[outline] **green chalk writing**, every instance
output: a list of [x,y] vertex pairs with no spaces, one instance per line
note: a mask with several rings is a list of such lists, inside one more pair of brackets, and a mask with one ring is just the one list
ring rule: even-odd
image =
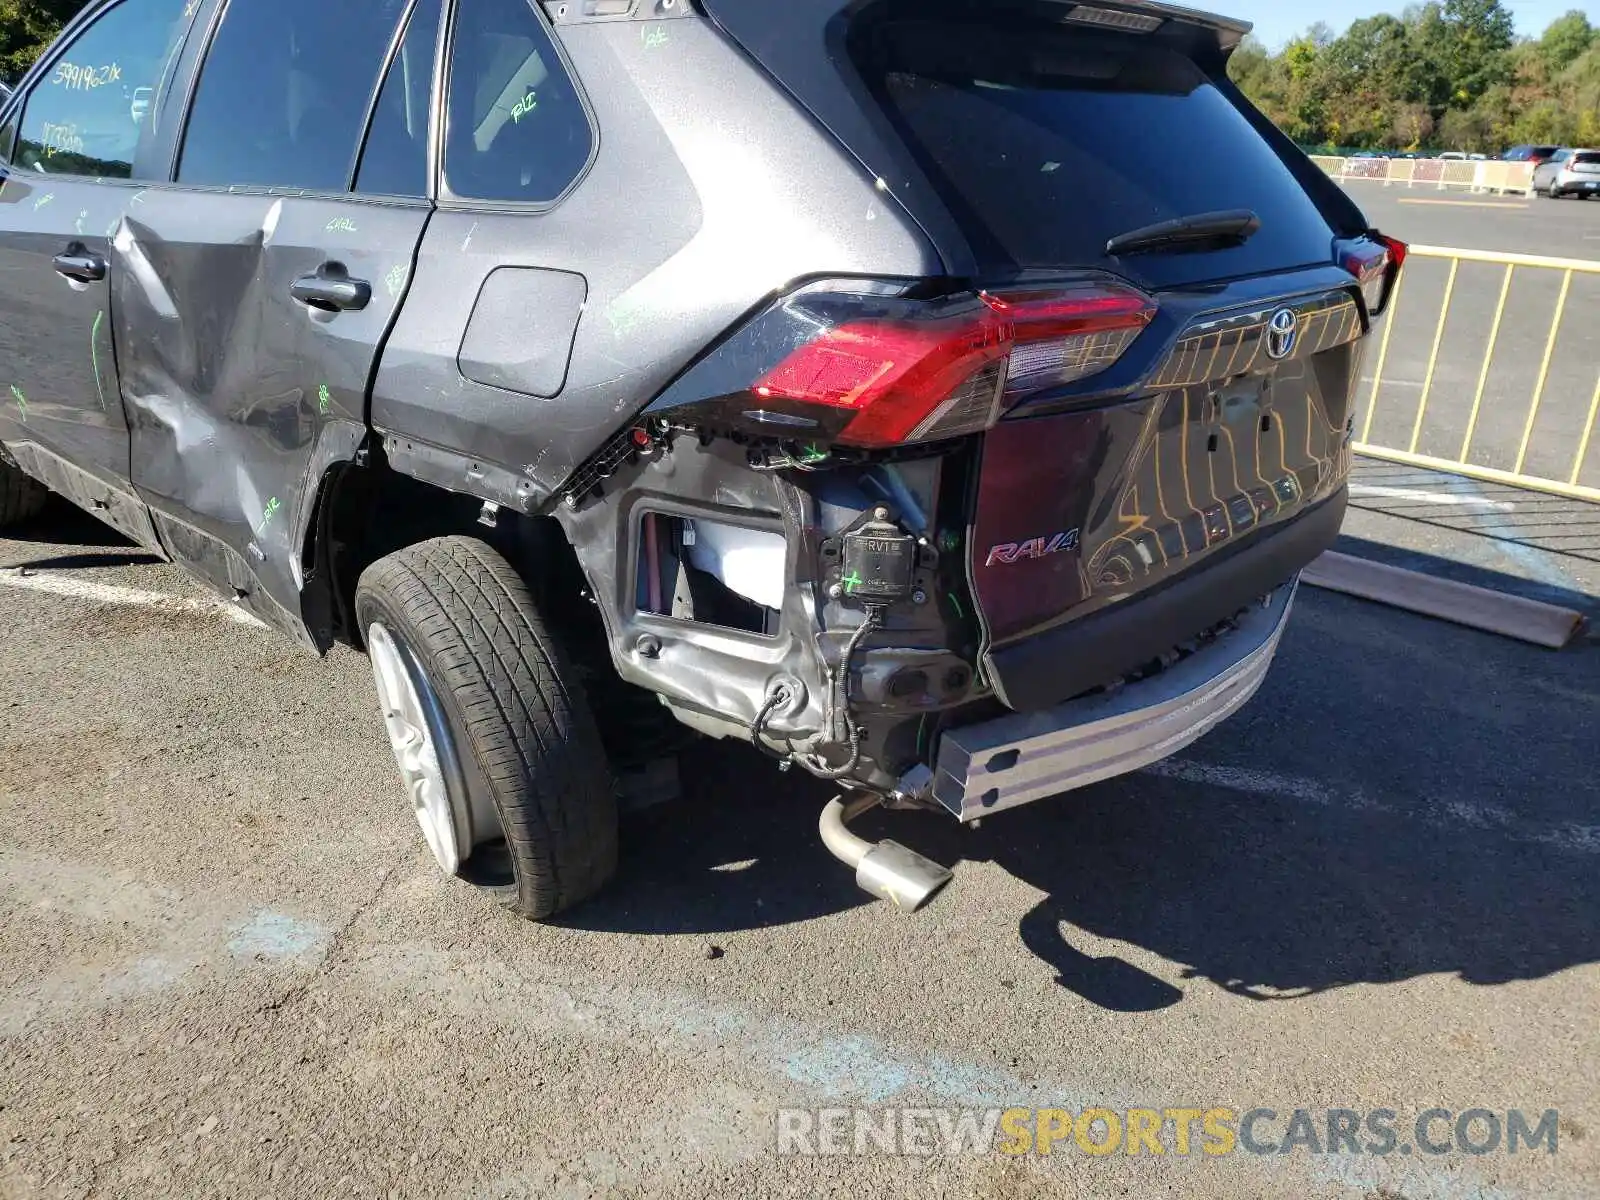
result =
[[76,231],[80,236],[85,234],[85,225],[89,215],[87,210],[82,210],[76,219],[75,226]]
[[647,27],[640,30],[645,47],[653,49],[668,44],[669,39],[668,30],[658,27],[652,28]]
[[34,210],[37,211],[55,201],[55,197],[53,193],[47,193],[35,201]]
[[27,420],[28,412],[28,406],[26,398],[21,389],[17,385],[12,385],[10,390],[15,401],[19,409],[21,417],[24,422]]
[[537,108],[538,104],[536,92],[531,90],[513,107],[512,114],[514,123],[519,123],[523,117],[532,114]]
[[330,221],[326,227],[326,232],[334,232],[357,233],[358,229],[353,220],[347,217],[339,217]]
[[856,572],[852,571],[851,574],[843,578],[842,582],[844,589],[847,594],[853,593],[860,587],[863,582],[862,578]]
[[329,414],[331,407],[331,396],[329,388],[325,383],[319,387],[318,396],[318,410],[320,414],[325,416]]
[[391,297],[398,297],[404,288],[408,273],[407,267],[402,263],[393,267],[386,277],[385,281],[387,289]]
[[266,506],[261,520],[255,530],[256,537],[260,537],[265,530],[282,508],[279,498],[273,497]]
[[644,316],[644,306],[637,301],[626,297],[621,297],[608,308],[605,314],[610,326],[614,338],[622,338],[635,329],[641,322]]

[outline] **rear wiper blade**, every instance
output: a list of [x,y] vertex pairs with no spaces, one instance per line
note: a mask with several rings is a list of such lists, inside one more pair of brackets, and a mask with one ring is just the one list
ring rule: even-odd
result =
[[1260,228],[1260,219],[1250,210],[1236,209],[1207,212],[1165,221],[1138,228],[1111,238],[1104,246],[1108,257],[1188,245],[1196,249],[1207,243],[1242,244]]

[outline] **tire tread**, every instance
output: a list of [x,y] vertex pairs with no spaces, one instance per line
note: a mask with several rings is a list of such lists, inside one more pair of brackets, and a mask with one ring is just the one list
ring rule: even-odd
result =
[[616,795],[595,723],[578,685],[536,611],[529,591],[512,566],[488,545],[469,537],[451,536],[418,543],[377,562],[364,573],[358,592],[386,597],[402,619],[445,704],[460,718],[461,757],[472,756],[493,796],[505,833],[517,885],[504,891],[511,908],[532,920],[547,917],[592,895],[614,875],[617,853]]

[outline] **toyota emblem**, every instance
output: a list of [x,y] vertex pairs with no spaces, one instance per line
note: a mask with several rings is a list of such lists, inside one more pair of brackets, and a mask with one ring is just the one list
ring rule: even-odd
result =
[[1270,319],[1267,328],[1266,346],[1268,357],[1277,360],[1286,358],[1293,352],[1297,339],[1297,315],[1292,309],[1284,308],[1275,312]]

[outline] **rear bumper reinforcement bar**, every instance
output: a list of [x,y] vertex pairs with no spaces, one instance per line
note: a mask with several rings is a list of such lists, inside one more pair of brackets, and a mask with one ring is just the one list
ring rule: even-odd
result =
[[1297,583],[1289,583],[1238,620],[1237,627],[1161,673],[1104,693],[1072,700],[1044,710],[1013,714],[943,732],[934,763],[933,796],[964,822],[1130,772],[1168,756],[1190,744],[1240,708],[1257,691],[1271,663],[1290,612]]

